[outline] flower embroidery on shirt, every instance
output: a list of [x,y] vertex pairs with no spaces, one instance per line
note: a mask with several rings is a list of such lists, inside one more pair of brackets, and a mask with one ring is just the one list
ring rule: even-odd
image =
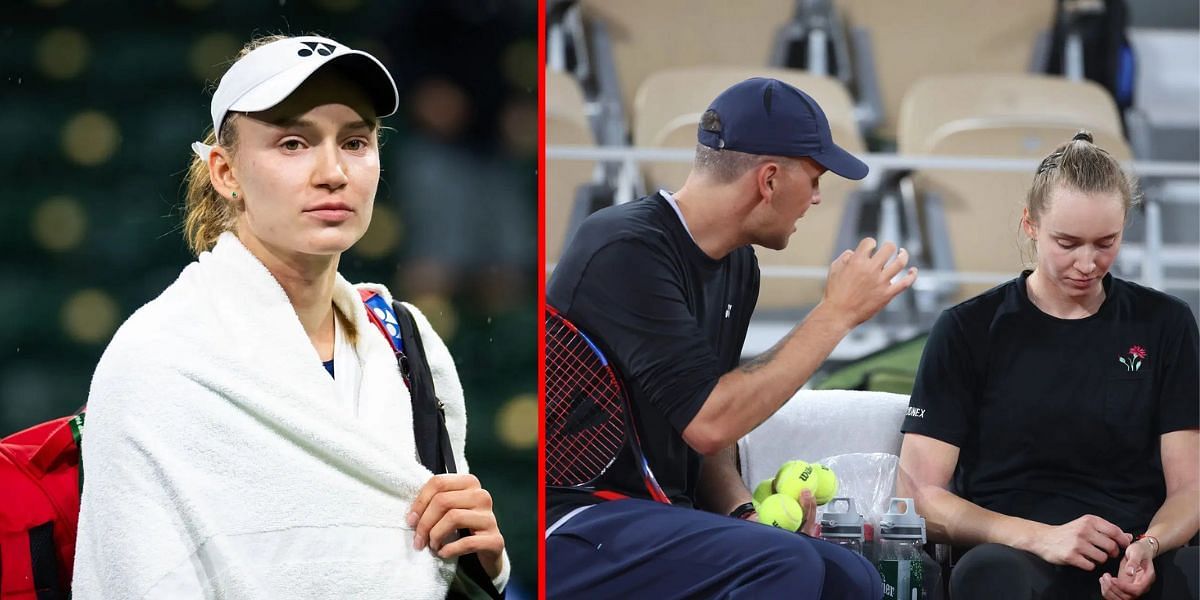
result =
[[1138,371],[1142,365],[1144,360],[1147,356],[1146,350],[1141,345],[1132,345],[1127,352],[1128,357],[1120,356],[1118,358],[1119,362],[1126,366],[1127,371],[1132,372]]

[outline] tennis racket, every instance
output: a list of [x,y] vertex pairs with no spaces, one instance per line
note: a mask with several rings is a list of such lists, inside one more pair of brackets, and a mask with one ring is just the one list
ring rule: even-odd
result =
[[551,307],[547,306],[545,318],[546,338],[546,405],[545,409],[546,453],[546,481],[549,486],[592,490],[598,497],[613,498],[621,495],[595,490],[593,485],[613,464],[626,444],[630,446],[640,467],[645,486],[652,499],[669,504],[669,499],[656,480],[641,447],[632,421],[628,398],[619,376],[601,351],[582,331]]

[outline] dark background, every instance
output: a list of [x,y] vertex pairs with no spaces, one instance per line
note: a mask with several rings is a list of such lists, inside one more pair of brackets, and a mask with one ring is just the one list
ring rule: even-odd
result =
[[536,0],[181,0],[161,1],[23,0],[5,3],[0,28],[0,315],[0,436],[69,412],[84,404],[94,366],[113,332],[125,318],[168,286],[191,259],[181,235],[182,178],[191,156],[189,145],[208,128],[211,92],[232,57],[254,34],[320,34],[374,54],[392,71],[402,96],[400,112],[384,120],[383,173],[372,226],[362,241],[343,256],[340,270],[349,280],[383,282],[398,296],[420,306],[450,347],[463,381],[470,415],[468,457],[473,470],[495,497],[496,512],[514,564],[510,599],[534,595],[536,588],[536,439],[537,75]]

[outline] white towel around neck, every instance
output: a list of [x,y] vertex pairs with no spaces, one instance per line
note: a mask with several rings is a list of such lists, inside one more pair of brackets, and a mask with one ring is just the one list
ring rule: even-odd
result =
[[[410,400],[388,343],[369,322],[356,288],[338,275],[333,303],[354,322],[362,371],[357,415],[336,399],[335,382],[327,373],[282,288],[268,271],[232,234],[225,234],[157,298],[133,314],[116,333],[96,369],[91,388],[83,450],[86,479],[81,508],[73,587],[74,598],[443,598],[456,566],[426,550],[415,552],[405,518],[419,488],[432,476],[415,455]],[[465,412],[461,385],[448,350],[421,313],[412,306],[439,397],[443,401],[457,467],[465,473]],[[364,284],[390,300],[383,286]]]

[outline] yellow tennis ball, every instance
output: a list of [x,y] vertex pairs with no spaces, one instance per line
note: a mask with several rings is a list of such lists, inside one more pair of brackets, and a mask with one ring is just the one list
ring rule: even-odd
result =
[[[803,469],[803,467],[807,465],[807,462],[800,460],[790,460],[783,463],[778,470],[776,477],[772,478],[773,482],[780,482],[779,474],[784,472],[786,470]],[[775,493],[781,492],[779,491],[777,483],[775,483],[772,488]]]
[[795,468],[801,468],[808,464],[805,460],[789,460],[782,463],[777,471],[778,472],[790,467]]
[[787,495],[798,501],[804,490],[809,490],[815,497],[817,486],[817,475],[812,466],[803,461],[791,461],[785,463],[775,477],[775,491]]
[[821,464],[813,463],[812,465],[817,475],[817,487],[814,493],[815,500],[818,505],[824,505],[832,499],[837,492],[838,488],[838,481],[833,470]]
[[764,524],[794,532],[800,529],[804,516],[802,507],[796,500],[784,494],[777,493],[766,497],[759,503],[758,514],[759,522]]
[[774,478],[769,478],[762,481],[757,485],[752,494],[754,503],[757,504],[761,503],[766,497],[774,493]]

